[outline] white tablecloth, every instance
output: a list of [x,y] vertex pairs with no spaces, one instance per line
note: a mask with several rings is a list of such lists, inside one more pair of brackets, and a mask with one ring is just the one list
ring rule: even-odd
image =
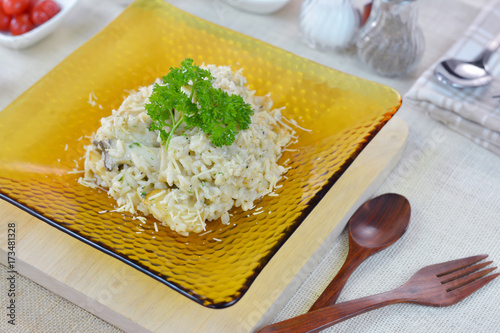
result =
[[[393,246],[369,259],[356,270],[339,298],[342,301],[388,290],[400,285],[420,268],[430,264],[476,254],[488,253],[493,260],[500,263],[500,158],[480,147],[428,117],[416,106],[404,102],[398,114],[410,126],[410,135],[406,151],[400,163],[379,189],[377,193],[396,192],[407,196],[412,206],[412,216],[410,226],[405,236]],[[307,48],[298,37],[297,18],[302,0],[293,0],[282,10],[270,16],[258,16],[237,11],[218,0],[169,0],[172,4],[197,16],[272,44],[333,68],[358,76],[386,84],[405,94],[424,70],[437,60],[467,28],[487,0],[446,0],[440,1],[420,0],[419,24],[422,28],[426,39],[426,50],[422,62],[413,73],[404,77],[392,79],[379,77],[363,66],[352,52],[343,53],[323,52]],[[80,1],[77,8],[66,21],[64,27],[39,44],[24,50],[16,51],[0,47],[0,111],[67,56],[115,18],[130,1],[87,0]],[[459,304],[446,308],[433,308],[407,304],[390,306],[351,319],[328,330],[332,332],[500,332],[500,281],[492,283]],[[120,332],[120,330],[21,276],[17,281],[20,294],[17,314],[18,326],[13,330],[7,323],[4,310],[0,311],[0,332]],[[303,313],[315,300],[341,266],[347,253],[347,235],[345,231],[274,320],[278,321]],[[6,268],[0,265],[0,304],[6,304],[7,296],[4,286],[6,279]]]

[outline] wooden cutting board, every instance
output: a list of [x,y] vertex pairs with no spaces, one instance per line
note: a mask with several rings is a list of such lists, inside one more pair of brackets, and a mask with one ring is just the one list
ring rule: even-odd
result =
[[265,267],[239,302],[225,309],[211,309],[203,307],[129,266],[81,242],[37,219],[8,203],[0,200],[0,263],[7,265],[7,229],[9,223],[16,223],[16,269],[19,273],[127,332],[229,332],[233,333],[254,331],[267,324],[284,305],[310,271],[325,253],[344,228],[353,212],[373,194],[396,164],[402,155],[408,135],[408,126],[400,118],[394,117],[361,153],[294,233]]

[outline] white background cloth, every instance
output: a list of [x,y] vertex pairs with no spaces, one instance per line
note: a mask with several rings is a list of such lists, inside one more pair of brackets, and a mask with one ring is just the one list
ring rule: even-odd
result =
[[[403,238],[388,249],[371,257],[354,272],[339,299],[343,301],[392,289],[406,281],[415,271],[426,265],[482,253],[490,254],[491,259],[500,264],[500,158],[428,117],[420,106],[404,102],[398,115],[406,121],[411,129],[406,151],[400,163],[380,188],[377,193],[395,192],[407,196],[412,206],[412,216],[409,229]],[[404,95],[424,71],[441,57],[466,30],[487,0],[420,0],[419,24],[422,28],[426,39],[426,50],[422,62],[413,73],[402,78],[390,79],[379,77],[362,65],[352,52],[338,53],[313,50],[304,45],[298,37],[297,18],[302,0],[293,0],[281,11],[270,16],[259,16],[236,11],[219,0],[170,0],[173,4],[200,17],[275,45],[315,61],[351,74],[387,84]],[[495,280],[471,297],[453,306],[445,308],[434,308],[408,304],[394,305],[367,313],[330,328],[327,332],[500,332],[500,281]],[[5,107],[75,49],[100,30],[122,11],[127,1],[109,1],[88,0],[80,2],[64,27],[39,44],[20,52],[0,48],[0,110]],[[18,332],[119,332],[119,330],[26,279],[19,278]],[[312,304],[341,266],[347,253],[347,235],[345,231],[274,320],[278,321],[303,313]],[[0,265],[0,304],[5,304],[7,298],[4,285],[7,270]],[[5,318],[0,317],[0,331],[8,331]]]

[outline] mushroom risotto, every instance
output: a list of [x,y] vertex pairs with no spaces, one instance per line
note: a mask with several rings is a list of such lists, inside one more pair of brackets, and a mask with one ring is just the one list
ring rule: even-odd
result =
[[[159,130],[152,130],[152,118],[147,106],[155,89],[168,84],[159,80],[156,84],[142,88],[128,96],[117,110],[113,110],[111,115],[101,119],[101,126],[92,137],[92,143],[85,147],[85,175],[78,181],[85,186],[105,188],[118,204],[117,211],[151,215],[173,230],[185,236],[192,232],[199,233],[206,230],[206,222],[220,218],[223,224],[229,224],[230,216],[229,211],[233,206],[248,210],[253,208],[255,200],[274,192],[277,183],[288,168],[277,164],[284,148],[296,133],[285,124],[279,109],[272,109],[272,102],[269,96],[258,97],[246,85],[246,79],[238,72],[233,72],[226,66],[207,65],[198,67],[210,74],[211,87],[228,96],[239,95],[249,108],[249,123],[234,135],[234,141],[229,145],[215,145],[208,134],[202,128],[184,123],[174,123],[182,116],[181,112],[171,111],[172,123],[165,123],[165,129],[171,131],[168,141]],[[203,108],[194,91],[195,82],[191,80],[182,87],[183,93],[191,99],[201,113]]]

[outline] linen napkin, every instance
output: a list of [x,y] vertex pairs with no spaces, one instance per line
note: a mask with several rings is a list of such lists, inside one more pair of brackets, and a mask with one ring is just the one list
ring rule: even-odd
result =
[[494,79],[490,85],[478,88],[463,88],[463,89],[448,87],[437,81],[434,77],[433,72],[436,64],[445,59],[452,58],[471,60],[481,52],[485,45],[498,34],[500,34],[500,0],[493,0],[485,6],[462,37],[449,49],[437,63],[428,68],[409,91],[406,96],[408,100],[423,107],[431,117],[445,124],[450,128],[460,133],[478,144],[500,156],[500,98],[493,97],[500,94],[500,58],[499,54],[493,54],[488,63],[489,68],[493,75]]

